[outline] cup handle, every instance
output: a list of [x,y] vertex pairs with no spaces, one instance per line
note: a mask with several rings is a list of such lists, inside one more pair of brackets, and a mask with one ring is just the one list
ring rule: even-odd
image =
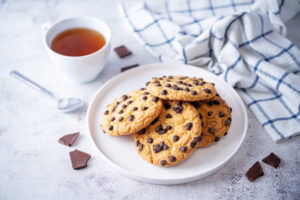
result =
[[43,24],[41,28],[41,30],[43,34],[43,35],[47,35],[46,34],[49,29],[51,25],[49,22],[47,22]]

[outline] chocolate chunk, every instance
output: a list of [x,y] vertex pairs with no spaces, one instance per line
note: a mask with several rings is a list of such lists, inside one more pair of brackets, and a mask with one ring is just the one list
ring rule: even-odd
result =
[[224,124],[226,125],[224,126],[229,126],[231,123],[231,121],[227,119],[228,120],[225,120]]
[[109,119],[111,120],[109,121],[114,121],[115,119],[115,117],[113,117]]
[[273,153],[271,153],[266,157],[263,159],[262,160],[263,162],[275,168],[277,168],[279,165],[281,161],[279,157],[272,152]]
[[179,140],[179,136],[175,135],[174,137],[173,135],[173,142],[177,142]]
[[172,107],[167,103],[165,103],[164,106],[165,109],[167,110]]
[[158,97],[154,96],[152,100],[154,102],[156,102],[160,99]]
[[213,111],[210,111],[206,114],[209,116],[211,116],[213,113]]
[[210,134],[215,134],[216,130],[214,127],[210,127],[209,126],[208,131]]
[[158,120],[160,118],[155,118],[151,123],[151,125],[155,124]]
[[134,102],[131,100],[130,101],[129,100],[127,104],[129,105],[130,104]]
[[183,90],[189,92],[190,91],[189,88],[186,88]]
[[153,139],[151,138],[149,138],[148,137],[147,142],[151,144],[152,142],[153,144]]
[[226,136],[228,132],[226,132],[225,131],[224,136]]
[[124,67],[121,68],[121,72],[127,71],[128,70],[139,66],[139,64],[133,64],[135,65],[131,65]]
[[197,95],[197,92],[196,91],[192,91],[191,94],[193,95]]
[[225,114],[224,113],[220,111],[219,113],[219,117],[221,117],[221,118],[225,116]]
[[211,102],[215,105],[220,105],[220,101],[216,100],[214,100]]
[[206,104],[210,106],[213,106],[214,105],[212,101],[208,101]]
[[104,115],[110,114],[109,113],[109,111],[107,109],[104,113]]
[[208,94],[212,94],[212,91],[209,89],[205,88],[202,90]]
[[149,95],[151,93],[147,92],[144,92],[143,95]]
[[168,91],[167,93],[167,90],[162,90],[161,93],[161,95],[167,95]]
[[138,149],[138,151],[142,151],[144,146],[143,144],[139,144]]
[[166,165],[166,160],[161,160],[160,163],[161,167],[162,166]]
[[140,110],[144,111],[148,109],[149,108],[145,106],[146,107],[144,107]]
[[171,130],[172,128],[172,126],[168,125],[166,127],[167,130]]
[[183,146],[179,148],[181,152],[185,153],[187,151],[187,147]]
[[172,118],[172,115],[168,113],[166,116],[166,118]]
[[132,121],[133,121],[135,117],[133,116],[135,115],[129,115],[129,119],[127,120]]
[[163,145],[163,150],[168,150],[169,148],[169,146],[165,145]]
[[165,87],[170,88],[171,87],[171,83],[170,85],[169,83],[165,85]]
[[202,119],[203,119],[203,115],[202,117],[201,113],[199,113],[199,118]]
[[69,153],[71,160],[73,169],[79,169],[87,167],[87,163],[91,156],[88,154],[84,152],[77,150],[75,150]]
[[216,136],[214,140],[216,142],[218,142],[220,138]]
[[194,142],[200,142],[202,139],[202,134],[201,136],[195,137],[193,139]]
[[197,142],[192,141],[190,144],[190,147],[193,148],[196,146]]
[[110,132],[111,131],[113,130],[113,126],[112,124],[109,128]]
[[133,53],[129,50],[128,50],[126,46],[122,45],[121,46],[114,48],[114,50],[120,58],[122,58],[130,55]]
[[187,129],[185,130],[191,130],[191,129],[193,125],[192,123],[187,123],[185,128]]
[[146,130],[146,128],[144,128],[140,130],[139,133],[140,134],[145,134]]
[[122,98],[123,102],[124,101],[128,99],[128,96],[127,95],[123,95]]
[[78,132],[72,134],[68,134],[62,137],[57,141],[60,143],[68,146],[72,146],[75,142],[79,136],[80,133]]
[[169,156],[169,161],[171,162],[175,162],[176,161],[176,157],[174,156]]
[[136,111],[138,110],[138,107],[132,107],[134,108],[131,110]]
[[120,114],[121,114],[125,111],[121,110],[117,113]]
[[144,101],[147,100],[148,97],[147,96],[143,96],[142,98]]
[[120,117],[118,120],[119,122],[123,121],[124,117]]
[[259,177],[264,175],[264,173],[261,166],[259,162],[257,161],[247,172],[246,174],[245,174],[249,181],[253,182],[255,180]]

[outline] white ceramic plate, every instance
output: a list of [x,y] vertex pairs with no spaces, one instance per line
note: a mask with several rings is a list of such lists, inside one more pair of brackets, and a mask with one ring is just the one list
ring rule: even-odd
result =
[[[90,103],[87,115],[88,120],[87,122],[91,140],[101,156],[117,170],[128,177],[142,181],[158,184],[176,184],[190,182],[207,176],[215,172],[226,164],[234,155],[242,144],[246,134],[248,121],[246,110],[242,100],[234,89],[220,78],[209,72],[194,66],[179,64],[165,64],[159,63],[139,67],[119,74],[105,84],[99,89]],[[115,98],[128,92],[145,86],[145,83],[153,77],[158,77],[165,75],[180,75],[194,77],[202,77],[204,80],[215,83],[216,88],[221,97],[233,108],[232,119],[232,124],[227,136],[223,137],[219,142],[209,147],[196,150],[189,158],[175,166],[166,168],[154,166],[141,158],[135,150],[133,136],[112,137],[103,133],[100,127],[100,120],[107,104],[111,103]]]

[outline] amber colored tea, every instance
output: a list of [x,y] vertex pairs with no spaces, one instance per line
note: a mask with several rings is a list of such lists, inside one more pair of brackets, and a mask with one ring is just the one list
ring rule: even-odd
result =
[[82,56],[90,54],[100,49],[104,46],[106,42],[104,37],[98,32],[94,30],[86,28],[73,28],[62,32],[55,37],[52,42],[51,47],[52,50],[60,54],[68,56]]

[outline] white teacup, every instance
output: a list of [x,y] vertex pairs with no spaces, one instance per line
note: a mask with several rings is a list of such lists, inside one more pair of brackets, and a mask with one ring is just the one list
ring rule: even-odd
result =
[[[74,82],[81,83],[89,82],[95,79],[101,71],[105,65],[110,52],[111,40],[111,33],[109,28],[106,23],[96,18],[92,17],[75,17],[61,20],[51,25],[47,23],[42,26],[42,30],[44,34],[44,38],[46,48],[48,52],[50,59],[58,72],[65,77],[70,80]],[[104,46],[100,49],[90,54],[82,56],[67,56],[57,53],[51,49],[51,44],[53,39],[60,33],[71,28],[88,28],[97,31],[103,35],[106,42]]]

